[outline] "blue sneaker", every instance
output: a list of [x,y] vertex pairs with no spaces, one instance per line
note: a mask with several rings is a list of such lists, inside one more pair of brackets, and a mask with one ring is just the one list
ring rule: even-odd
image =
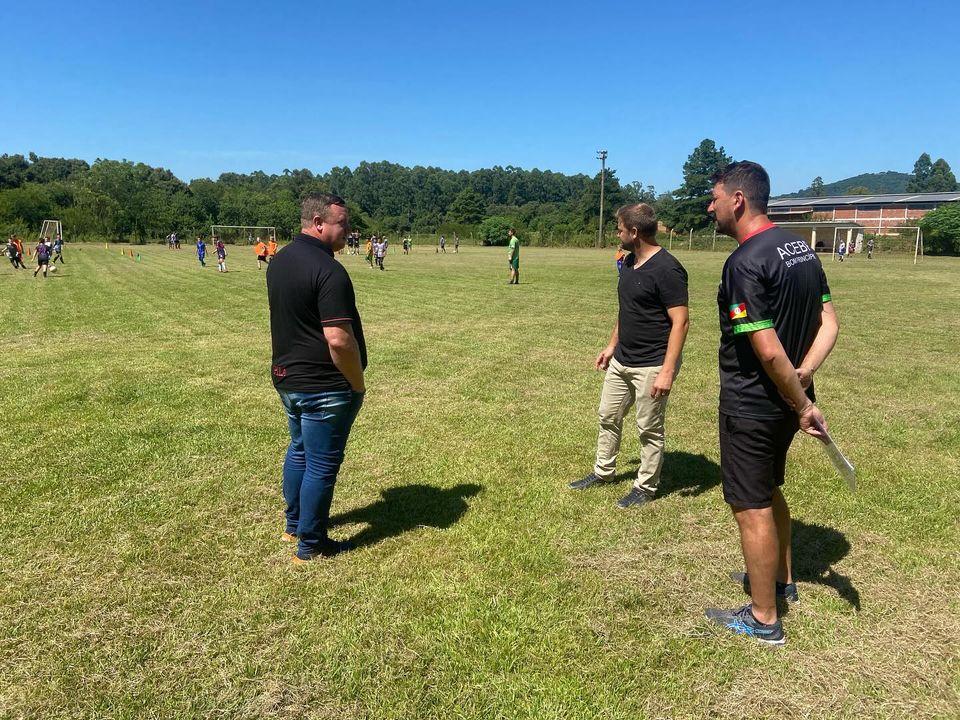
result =
[[[795,583],[784,583],[776,582],[776,597],[783,598],[788,602],[793,603],[799,603],[799,594]],[[732,581],[742,585],[744,591],[747,595],[751,595],[750,583],[748,574],[744,572],[732,572],[728,574]]]
[[740,608],[728,610],[712,608],[706,610],[705,614],[708,619],[730,630],[736,634],[745,635],[771,645],[782,645],[786,643],[781,620],[778,618],[775,623],[769,624],[760,623],[752,614],[752,606],[748,604]]

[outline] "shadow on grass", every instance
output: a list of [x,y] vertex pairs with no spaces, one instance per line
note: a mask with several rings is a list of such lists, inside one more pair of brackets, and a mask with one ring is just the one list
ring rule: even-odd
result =
[[[657,499],[676,493],[685,496],[697,496],[715,487],[720,484],[720,468],[714,461],[707,459],[703,454],[697,455],[680,451],[666,452],[661,477],[656,495]],[[636,471],[624,471],[615,475],[612,482],[631,481],[636,478]],[[630,465],[636,465],[640,462],[639,457],[628,461]]]
[[476,495],[483,487],[477,484],[462,484],[455,487],[444,489],[418,484],[384,489],[379,500],[366,506],[330,517],[329,525],[366,524],[365,528],[348,540],[358,547],[373,545],[387,538],[396,536],[419,527],[428,527],[443,529],[450,527],[460,519],[469,507],[466,498]]
[[794,519],[792,540],[793,572],[795,580],[824,585],[833,589],[858,612],[861,608],[859,593],[847,577],[835,572],[831,566],[846,556],[850,549],[850,544],[842,533],[832,527],[816,524],[808,524]]

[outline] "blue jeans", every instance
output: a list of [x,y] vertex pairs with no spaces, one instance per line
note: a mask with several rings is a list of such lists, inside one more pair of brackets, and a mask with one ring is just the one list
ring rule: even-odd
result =
[[352,425],[361,407],[364,395],[349,389],[338,391],[314,392],[296,392],[278,391],[288,417],[289,432],[291,439],[283,466],[283,493],[286,503],[286,531],[299,537],[298,555],[306,557],[317,552],[328,540],[327,529],[334,488]]

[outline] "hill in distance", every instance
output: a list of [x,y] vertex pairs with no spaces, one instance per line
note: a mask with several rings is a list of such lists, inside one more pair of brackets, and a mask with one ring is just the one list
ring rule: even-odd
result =
[[[893,171],[862,174],[830,183],[826,183],[823,188],[823,195],[827,196],[842,195],[848,194],[849,188],[862,187],[867,188],[871,194],[905,193],[908,182],[913,178],[912,174]],[[812,188],[808,187],[793,193],[777,196],[781,198],[800,197],[809,197],[812,193]]]

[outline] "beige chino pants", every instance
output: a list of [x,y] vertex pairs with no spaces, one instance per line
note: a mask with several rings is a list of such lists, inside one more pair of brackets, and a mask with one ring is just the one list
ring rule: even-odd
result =
[[641,461],[634,487],[652,495],[656,493],[664,457],[666,396],[656,400],[650,397],[650,392],[662,366],[633,368],[622,365],[615,358],[611,358],[604,380],[599,411],[599,433],[594,474],[602,480],[611,480],[615,473],[617,460],[621,444],[623,421],[631,406],[636,404],[636,421],[640,439]]

